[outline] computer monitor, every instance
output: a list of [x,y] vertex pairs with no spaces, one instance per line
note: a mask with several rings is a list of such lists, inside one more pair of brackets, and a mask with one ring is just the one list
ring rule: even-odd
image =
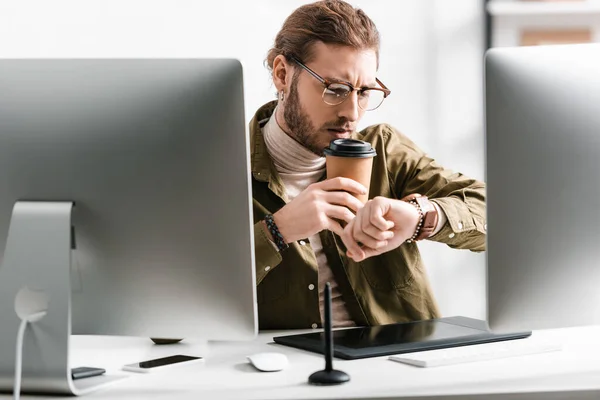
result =
[[600,44],[584,44],[491,49],[485,58],[487,223],[488,317],[490,327],[496,331],[556,328],[600,323]]
[[22,313],[47,306],[47,315],[29,326],[25,336],[23,359],[23,390],[82,394],[87,380],[72,382],[68,373],[69,334],[119,335],[164,338],[193,338],[223,340],[247,340],[256,337],[257,321],[248,137],[244,111],[242,64],[232,59],[4,59],[0,61],[0,280],[0,390],[12,390],[15,361],[15,345],[20,319],[15,310]]

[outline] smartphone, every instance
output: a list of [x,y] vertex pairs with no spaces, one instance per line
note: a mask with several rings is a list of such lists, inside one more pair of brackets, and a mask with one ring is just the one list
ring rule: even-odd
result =
[[172,356],[144,361],[138,363],[128,364],[123,367],[123,370],[134,372],[139,372],[146,373],[177,366],[189,365],[195,363],[202,361],[202,357],[183,355],[174,355]]
[[73,380],[74,380],[91,377],[100,375],[105,374],[106,370],[102,368],[86,367],[79,367],[75,368],[71,368],[71,375]]

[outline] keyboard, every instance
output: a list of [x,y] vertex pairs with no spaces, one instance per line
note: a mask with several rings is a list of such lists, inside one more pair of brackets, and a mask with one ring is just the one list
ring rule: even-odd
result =
[[505,341],[432,350],[416,352],[398,355],[390,356],[390,360],[408,364],[419,367],[434,367],[490,360],[558,351],[562,349],[562,345],[557,342],[535,340],[531,338]]

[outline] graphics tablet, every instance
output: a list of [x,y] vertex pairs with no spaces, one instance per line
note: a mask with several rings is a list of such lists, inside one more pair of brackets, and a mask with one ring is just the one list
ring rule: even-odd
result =
[[[531,331],[511,333],[495,334],[490,331],[484,321],[460,316],[420,321],[365,327],[350,328],[333,331],[334,356],[343,359],[356,359],[390,355],[468,345],[525,338],[531,335]],[[310,333],[273,337],[276,343],[323,354],[323,332]]]

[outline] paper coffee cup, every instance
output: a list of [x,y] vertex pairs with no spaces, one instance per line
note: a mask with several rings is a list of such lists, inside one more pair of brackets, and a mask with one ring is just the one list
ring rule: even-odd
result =
[[351,193],[363,203],[367,203],[370,184],[373,161],[373,157],[376,157],[376,152],[372,147],[370,143],[353,139],[336,139],[331,141],[329,147],[325,148],[327,179],[338,177],[344,177],[352,179],[360,183],[367,188],[367,194],[364,195]]

